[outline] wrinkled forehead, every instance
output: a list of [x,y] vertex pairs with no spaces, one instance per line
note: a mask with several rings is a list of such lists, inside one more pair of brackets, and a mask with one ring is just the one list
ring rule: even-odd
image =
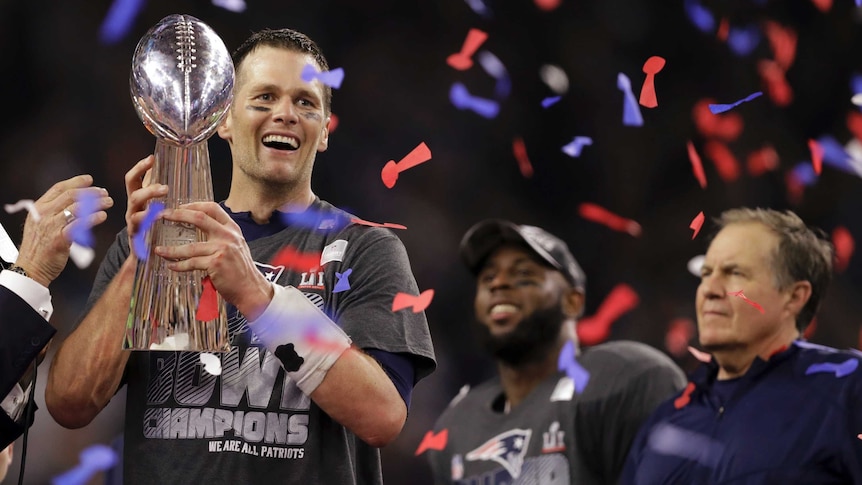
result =
[[766,226],[758,222],[741,222],[729,224],[720,230],[710,243],[706,255],[706,261],[712,264],[728,260],[755,261],[761,260],[766,263],[770,262],[778,247],[779,237]]

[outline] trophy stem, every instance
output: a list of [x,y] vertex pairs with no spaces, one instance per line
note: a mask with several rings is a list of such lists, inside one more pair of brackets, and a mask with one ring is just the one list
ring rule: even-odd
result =
[[[165,260],[153,252],[154,246],[172,246],[206,241],[206,235],[194,226],[160,219],[154,223],[147,237],[148,258],[138,261],[123,348],[134,350],[180,350],[222,352],[230,349],[225,305],[221,296],[216,294],[217,304],[216,317],[207,321],[197,320],[196,315],[204,289],[203,281],[207,272],[200,270],[177,272],[168,269]],[[166,208],[175,208],[186,203],[213,200],[213,193],[208,151],[206,141],[186,146],[173,145],[157,138],[151,182],[168,185],[168,195],[156,201],[163,202]]]

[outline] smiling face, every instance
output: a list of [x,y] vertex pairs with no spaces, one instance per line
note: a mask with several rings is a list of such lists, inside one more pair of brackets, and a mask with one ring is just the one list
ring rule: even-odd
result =
[[[795,317],[807,297],[804,291],[798,292],[800,286],[805,286],[808,282],[798,282],[783,290],[778,289],[774,263],[779,237],[764,225],[756,222],[727,224],[715,237],[708,249],[701,272],[701,281],[696,294],[696,308],[701,345],[708,351],[744,349],[751,349],[759,354],[784,344],[798,335],[795,326]],[[762,307],[763,313],[740,296],[729,294],[741,291],[746,298]]]
[[230,144],[234,167],[232,183],[242,186],[252,184],[310,191],[311,176],[316,153],[325,151],[328,145],[328,126],[329,117],[324,108],[323,86],[317,80],[307,83],[301,79],[302,70],[307,63],[316,65],[311,56],[300,52],[268,46],[260,46],[246,56],[237,69],[235,98],[227,116],[217,133]]
[[492,251],[477,275],[477,290],[474,303],[475,314],[480,326],[481,337],[488,348],[497,358],[515,365],[536,358],[541,358],[548,349],[561,338],[561,330],[564,322],[577,316],[580,312],[583,300],[581,292],[574,291],[560,272],[541,263],[525,248],[512,245],[504,245]]

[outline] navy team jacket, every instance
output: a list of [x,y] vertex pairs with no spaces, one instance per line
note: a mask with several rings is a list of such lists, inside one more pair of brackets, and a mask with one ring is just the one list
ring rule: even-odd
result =
[[660,406],[642,427],[631,448],[620,483],[625,485],[668,484],[724,484],[728,485],[757,484],[862,484],[862,354],[857,351],[842,351],[797,340],[791,347],[775,354],[767,361],[757,358],[747,373],[739,379],[732,392],[723,397],[714,388],[718,367],[714,360],[698,368],[684,391]]

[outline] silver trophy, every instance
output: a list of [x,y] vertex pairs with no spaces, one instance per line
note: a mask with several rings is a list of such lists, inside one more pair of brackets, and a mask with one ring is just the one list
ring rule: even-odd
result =
[[[132,61],[130,92],[135,109],[146,128],[157,137],[151,181],[169,186],[168,194],[159,201],[167,208],[175,208],[185,203],[214,200],[207,140],[214,133],[226,114],[231,102],[235,75],[231,58],[223,42],[211,28],[196,18],[186,15],[170,15],[151,28],[138,43]],[[174,272],[166,267],[166,261],[153,252],[153,247],[187,244],[206,240],[206,235],[192,225],[159,220],[151,228],[146,237],[147,258],[138,262],[123,348],[135,350],[183,350],[218,352],[230,350],[224,300],[210,287],[205,291],[205,271]],[[203,295],[205,308],[199,308]]]

